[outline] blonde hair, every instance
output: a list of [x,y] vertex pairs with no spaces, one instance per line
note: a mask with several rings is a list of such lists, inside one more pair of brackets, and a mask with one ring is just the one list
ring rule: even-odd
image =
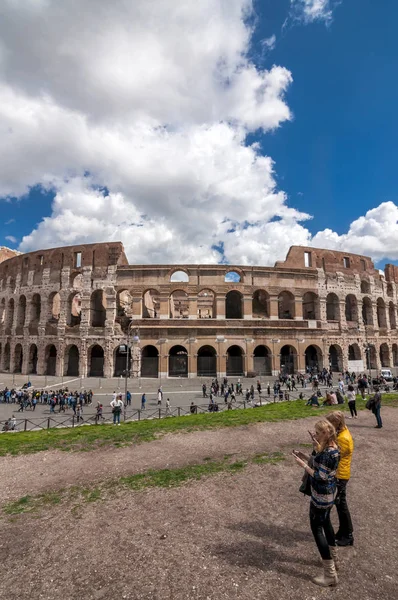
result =
[[326,416],[326,418],[334,427],[336,431],[336,434],[340,434],[339,433],[346,428],[345,417],[343,412],[341,411],[334,411],[332,412]]
[[318,444],[319,446],[319,451],[324,451],[332,442],[337,443],[336,432],[335,428],[331,422],[325,419],[318,421],[315,425],[315,431],[320,432],[326,434],[323,442]]

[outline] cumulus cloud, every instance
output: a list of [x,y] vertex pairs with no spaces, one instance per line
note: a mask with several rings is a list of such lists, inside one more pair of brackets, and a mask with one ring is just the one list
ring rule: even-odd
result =
[[290,0],[291,4],[291,16],[295,19],[303,22],[307,24],[316,21],[323,21],[327,24],[331,22],[333,15],[333,11],[342,0]]

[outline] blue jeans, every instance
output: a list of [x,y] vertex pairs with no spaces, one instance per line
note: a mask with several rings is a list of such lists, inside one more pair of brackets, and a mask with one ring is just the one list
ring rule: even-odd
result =
[[380,404],[374,408],[374,412],[377,422],[377,426],[381,428],[382,426],[382,421],[381,417],[380,412],[381,407]]
[[120,417],[121,411],[118,411],[113,413],[113,422],[114,424],[119,423],[120,425]]

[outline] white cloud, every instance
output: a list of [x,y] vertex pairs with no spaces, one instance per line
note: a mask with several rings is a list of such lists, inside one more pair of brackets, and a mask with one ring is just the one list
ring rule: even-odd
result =
[[261,43],[262,47],[268,50],[272,50],[275,48],[276,42],[276,38],[275,34],[274,34],[269,37],[262,40]]
[[323,21],[328,24],[330,23],[333,17],[333,11],[342,0],[290,0],[291,4],[291,16],[295,19],[303,22],[307,24],[316,21]]
[[13,243],[16,243],[17,242],[17,238],[13,237],[15,236],[9,235],[4,237],[6,238],[5,239]]
[[11,224],[15,222],[15,219],[13,218],[10,219],[5,222],[5,225],[7,225]]

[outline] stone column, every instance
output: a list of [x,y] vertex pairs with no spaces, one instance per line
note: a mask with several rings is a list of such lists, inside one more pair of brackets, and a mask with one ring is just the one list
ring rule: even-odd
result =
[[300,296],[300,298],[295,297],[295,320],[303,320],[303,300]]
[[159,296],[159,307],[160,319],[169,319],[169,296],[165,294],[163,294]]
[[342,329],[347,327],[347,323],[345,313],[345,299],[343,300],[339,300],[340,308],[340,321]]
[[[142,312],[143,300],[141,296],[134,294],[132,298],[132,315],[133,319],[142,319]],[[150,314],[151,318],[153,315],[151,312]]]
[[278,320],[279,318],[279,310],[278,296],[274,295],[270,295],[270,304],[269,302],[270,310],[270,320]]
[[320,320],[325,323],[327,322],[327,309],[326,298],[320,298],[319,300]]
[[242,299],[242,306],[243,310],[242,311],[243,315],[243,319],[248,320],[252,319],[253,318],[252,311],[252,304],[253,302],[251,293],[250,295],[245,294]]
[[379,329],[377,311],[377,302],[372,302],[372,306],[373,318],[374,327],[377,331]]
[[197,299],[197,295],[195,294],[190,294],[188,299],[189,303],[189,319],[196,319],[198,318],[197,311],[197,306],[198,304]]
[[225,315],[226,311],[225,309],[226,295],[223,293],[217,293],[216,296],[216,309],[217,319],[219,320],[223,320],[226,318]]

